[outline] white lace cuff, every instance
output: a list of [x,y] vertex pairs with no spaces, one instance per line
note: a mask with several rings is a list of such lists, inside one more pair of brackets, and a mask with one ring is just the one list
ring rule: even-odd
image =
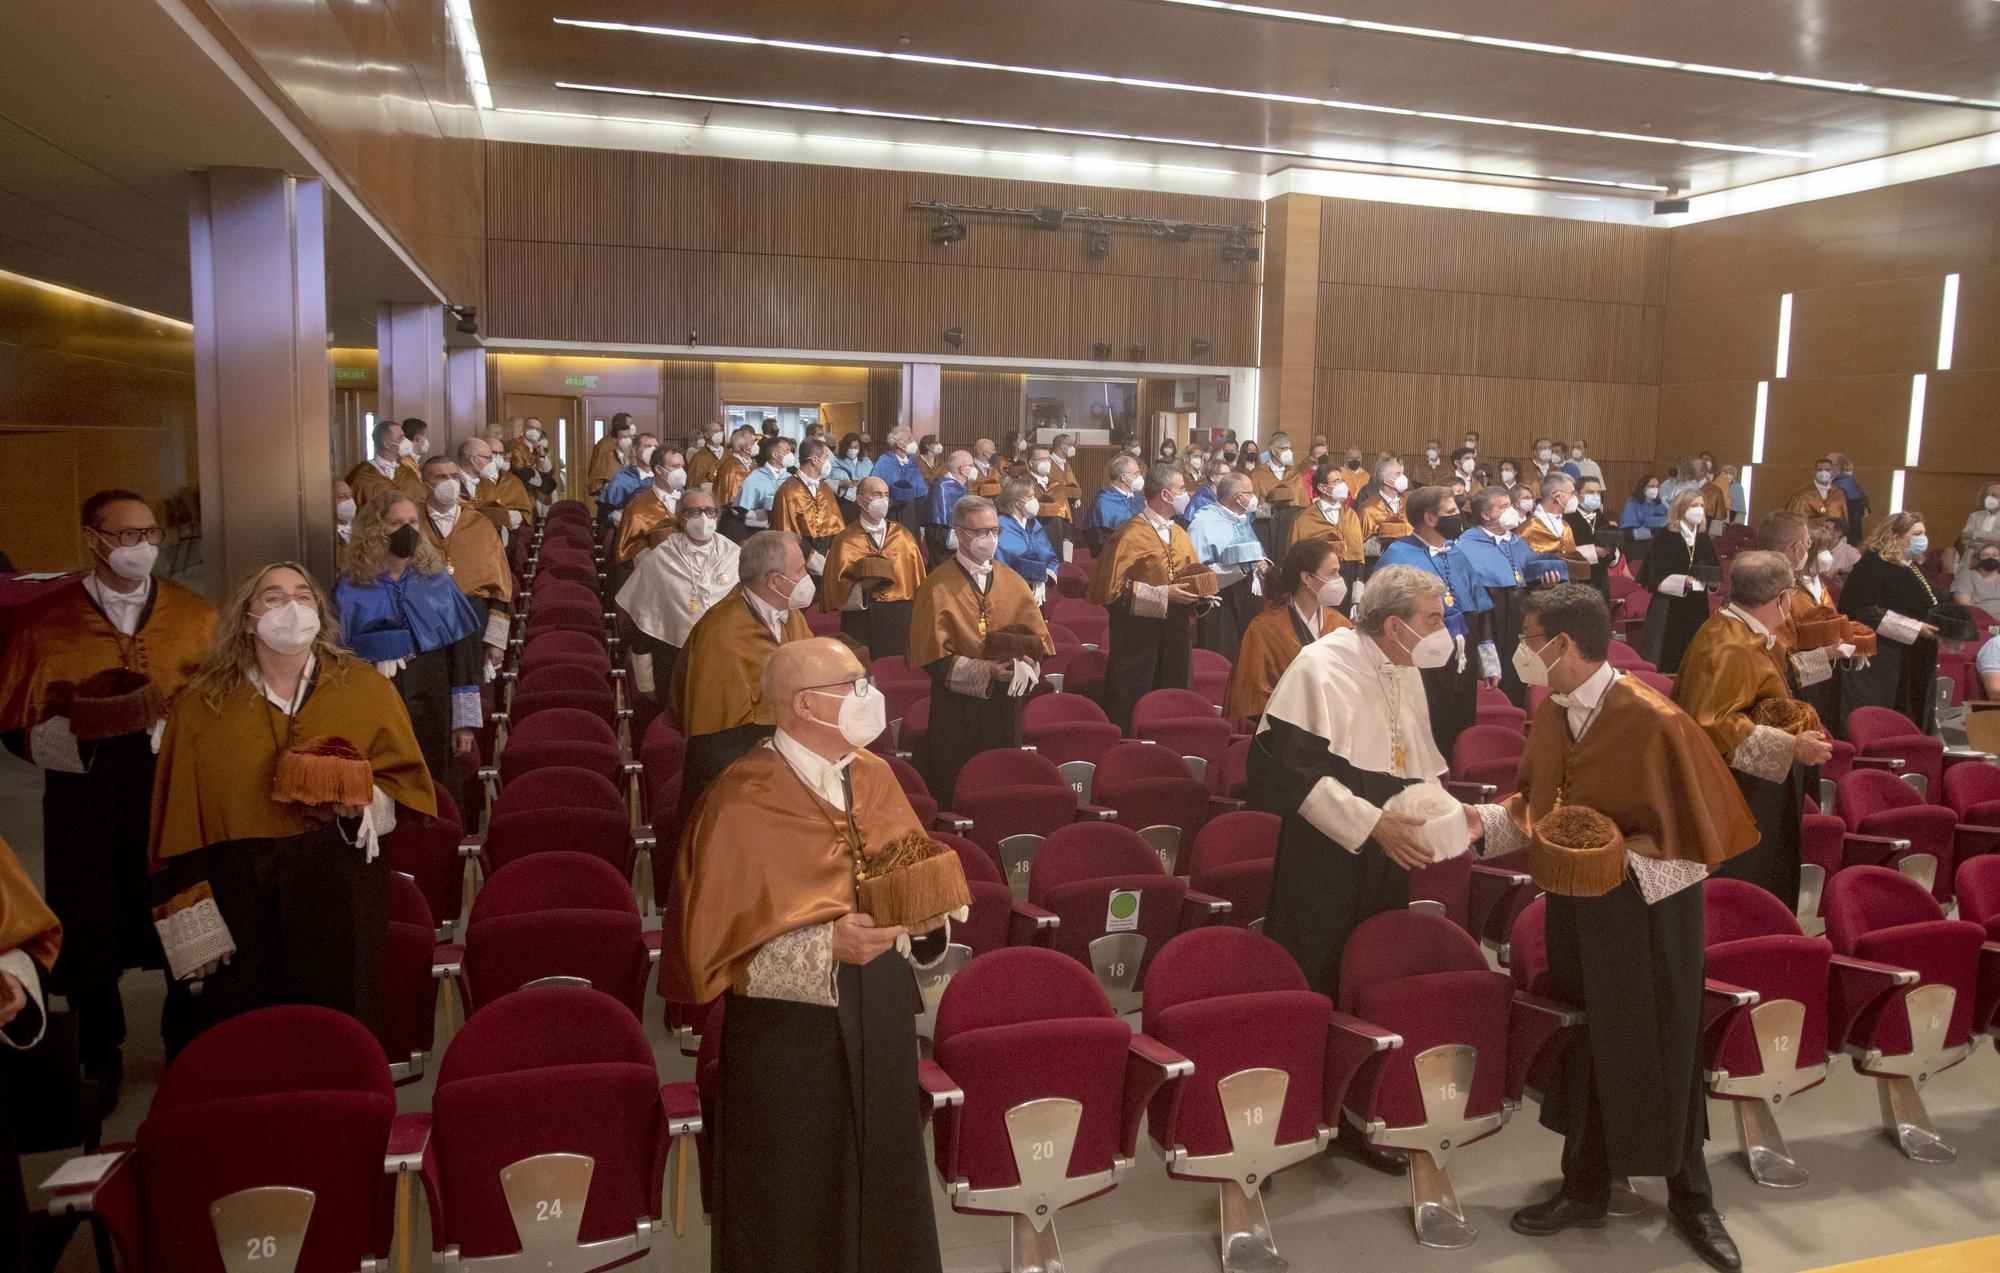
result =
[[768,941],[753,955],[746,972],[746,992],[750,997],[768,998],[828,1007],[838,1006],[836,966],[832,951],[832,922],[796,928]]
[[30,759],[39,767],[56,772],[83,773],[87,768],[81,759],[79,744],[67,716],[52,716],[28,731],[28,750]]
[[1169,611],[1168,586],[1142,583],[1134,581],[1131,585],[1132,592],[1130,604],[1131,612],[1135,617],[1156,618],[1165,618]]
[[46,1009],[39,971],[26,951],[19,948],[0,954],[0,971],[11,975],[19,981],[27,998],[35,1007],[39,1019],[33,1038],[18,1039],[6,1031],[0,1031],[0,1041],[16,1050],[28,1050],[40,1042],[46,1027]]
[[1779,782],[1789,775],[1794,758],[1795,737],[1785,731],[1768,726],[1758,725],[1741,742],[1730,760],[1733,769],[1767,781]]
[[503,650],[507,648],[511,633],[511,613],[497,606],[488,613],[483,640],[486,646]]
[[1480,667],[1479,675],[1481,679],[1490,680],[1498,679],[1501,675],[1500,663],[1496,645],[1490,641],[1483,641],[1478,647],[1478,652]]
[[1477,849],[1477,856],[1484,858],[1501,856],[1528,847],[1529,839],[1508,814],[1505,806],[1497,804],[1483,804],[1475,806],[1483,825],[1484,835]]
[[1893,611],[1886,611],[1877,628],[1878,634],[1903,645],[1912,644],[1922,636],[1920,621]]
[[1707,877],[1707,868],[1703,863],[1680,860],[1664,860],[1651,858],[1628,852],[1628,863],[1647,905],[1653,905],[1689,887],[1700,884]]
[[483,725],[483,710],[480,692],[477,686],[454,687],[451,696],[452,722],[451,729],[480,729]]
[[952,692],[971,697],[986,698],[992,683],[991,665],[985,661],[954,655],[947,676],[947,688]]
[[1829,648],[1822,648],[1800,652],[1791,656],[1791,663],[1800,687],[1804,688],[1821,683],[1831,678],[1832,668]]

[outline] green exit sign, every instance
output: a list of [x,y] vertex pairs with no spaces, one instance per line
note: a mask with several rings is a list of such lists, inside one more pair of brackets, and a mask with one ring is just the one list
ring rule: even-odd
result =
[[370,381],[373,377],[372,373],[366,368],[354,367],[336,367],[333,374],[336,382]]
[[564,378],[566,387],[596,388],[598,384],[598,377],[594,375],[569,375]]

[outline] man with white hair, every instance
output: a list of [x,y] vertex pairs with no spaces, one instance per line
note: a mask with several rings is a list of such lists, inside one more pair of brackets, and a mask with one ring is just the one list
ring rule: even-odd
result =
[[860,516],[832,537],[826,553],[821,599],[822,611],[839,613],[841,631],[867,648],[872,659],[900,655],[907,649],[912,604],[926,576],[924,552],[913,533],[890,519],[889,487],[881,478],[871,475],[861,480],[857,492]]
[[951,514],[957,502],[971,492],[980,479],[980,470],[971,451],[960,448],[950,451],[940,477],[932,483],[923,519],[923,535],[930,565],[934,567],[947,560],[956,547]]
[[1235,661],[1244,630],[1261,607],[1263,595],[1261,582],[1271,562],[1252,522],[1260,503],[1249,476],[1233,473],[1216,479],[1215,499],[1192,516],[1187,533],[1200,560],[1217,575],[1219,603],[1197,619],[1196,643],[1201,647]]
[[1113,457],[1107,464],[1105,485],[1092,502],[1085,518],[1084,535],[1086,545],[1094,552],[1101,552],[1105,541],[1125,522],[1138,515],[1145,506],[1146,479],[1141,462],[1131,455],[1122,453]]
[[920,526],[918,515],[929,492],[929,488],[914,448],[911,429],[906,425],[898,425],[887,434],[887,448],[875,461],[873,475],[882,479],[889,489],[890,517],[914,532]]
[[738,583],[739,546],[718,534],[718,511],[713,493],[705,488],[683,490],[678,509],[667,524],[672,532],[655,546],[642,550],[633,561],[631,574],[616,595],[617,605],[632,622],[635,633],[632,645],[636,689],[650,696],[661,692],[671,681],[683,648],[696,623]]
[[518,478],[506,471],[507,463],[486,438],[468,438],[459,444],[456,454],[460,481],[466,499],[476,511],[494,525],[504,544],[513,532],[532,516],[533,504],[526,489]]
[[[1444,615],[1444,585],[1437,576],[1415,567],[1390,565],[1378,569],[1355,609],[1353,629],[1341,629],[1303,648],[1276,683],[1247,759],[1250,805],[1282,818],[1265,932],[1292,954],[1316,992],[1338,994],[1341,950],[1353,929],[1370,916],[1409,905],[1408,873],[1435,860],[1421,821],[1382,807],[1407,786],[1440,781],[1449,766],[1432,739],[1422,669],[1440,667],[1456,653]],[[1476,814],[1466,809],[1468,829],[1479,830]]]
[[856,881],[861,868],[896,843],[924,833],[889,764],[866,749],[885,724],[884,698],[851,652],[835,639],[807,639],[773,652],[760,673],[759,691],[776,729],[722,774],[695,807],[675,859],[663,929],[662,985],[677,1002],[724,1001],[718,1106],[727,1112],[710,1131],[713,1154],[713,1267],[722,1273],[857,1273],[861,1270],[936,1273],[941,1264],[921,1127],[910,969],[944,958],[950,934],[944,914],[904,926],[877,925],[859,904]]

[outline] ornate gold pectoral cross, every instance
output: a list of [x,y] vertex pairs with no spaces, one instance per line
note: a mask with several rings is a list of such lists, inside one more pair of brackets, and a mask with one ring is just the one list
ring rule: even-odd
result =
[[1399,773],[1404,768],[1407,758],[1407,749],[1402,743],[1397,743],[1391,748],[1391,759],[1392,769]]

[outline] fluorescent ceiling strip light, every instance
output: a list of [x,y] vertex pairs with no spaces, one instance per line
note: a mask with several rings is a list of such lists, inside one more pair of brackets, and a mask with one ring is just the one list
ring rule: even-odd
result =
[[1937,369],[1941,371],[1951,371],[1960,285],[1960,274],[1953,273],[1946,276],[1944,283],[1937,357]]
[[[1810,159],[1810,152],[1644,134],[1553,125],[1265,91],[1003,63],[938,55],[869,49],[655,25],[557,17],[555,24],[574,28],[761,47],[827,55],[906,62],[952,68],[1081,81],[1154,90],[1227,97],[1354,112],[1381,113],[1498,128],[1570,132],[1618,140],[1723,152]],[[1369,28],[1436,38],[1449,34],[1373,23]]]
[[1893,472],[1890,496],[1890,514],[1894,515],[1904,511],[1906,476],[1905,470],[1899,468]]
[[1763,462],[1765,449],[1767,425],[1769,382],[1760,380],[1757,386],[1755,400],[1751,457],[1753,464]]
[[1439,41],[1469,43],[1568,58],[1601,61],[1855,95],[1910,99],[1984,110],[2000,110],[1998,101],[1847,81],[1690,62],[1426,28],[1397,25],[1291,9],[1222,0],[1164,0],[1180,6],[1237,13],[1300,23],[1397,35]]
[[0,269],[0,280],[21,285],[67,298],[122,312],[143,319],[168,325],[184,331],[193,331],[193,325],[186,321],[125,304],[61,285]]
[[1781,297],[1778,326],[1775,377],[1781,379],[1787,377],[1794,297],[1792,293],[1785,293]]
[[1927,374],[1918,373],[1913,376],[1911,391],[1904,464],[1915,468],[1919,463],[1922,439],[1925,403],[1927,392]]
[[469,0],[446,0],[446,7],[465,65],[465,74],[476,104],[480,109],[491,110],[495,106]]
[[[1166,137],[1035,124],[765,99],[746,98],[558,81],[554,87],[567,91],[831,115],[1033,133],[1098,140],[1237,152],[1360,166],[1588,186],[1661,193],[1668,188],[1661,185],[1518,171],[1452,167],[1197,139]],[[688,128],[686,122],[658,120],[648,122]]]

